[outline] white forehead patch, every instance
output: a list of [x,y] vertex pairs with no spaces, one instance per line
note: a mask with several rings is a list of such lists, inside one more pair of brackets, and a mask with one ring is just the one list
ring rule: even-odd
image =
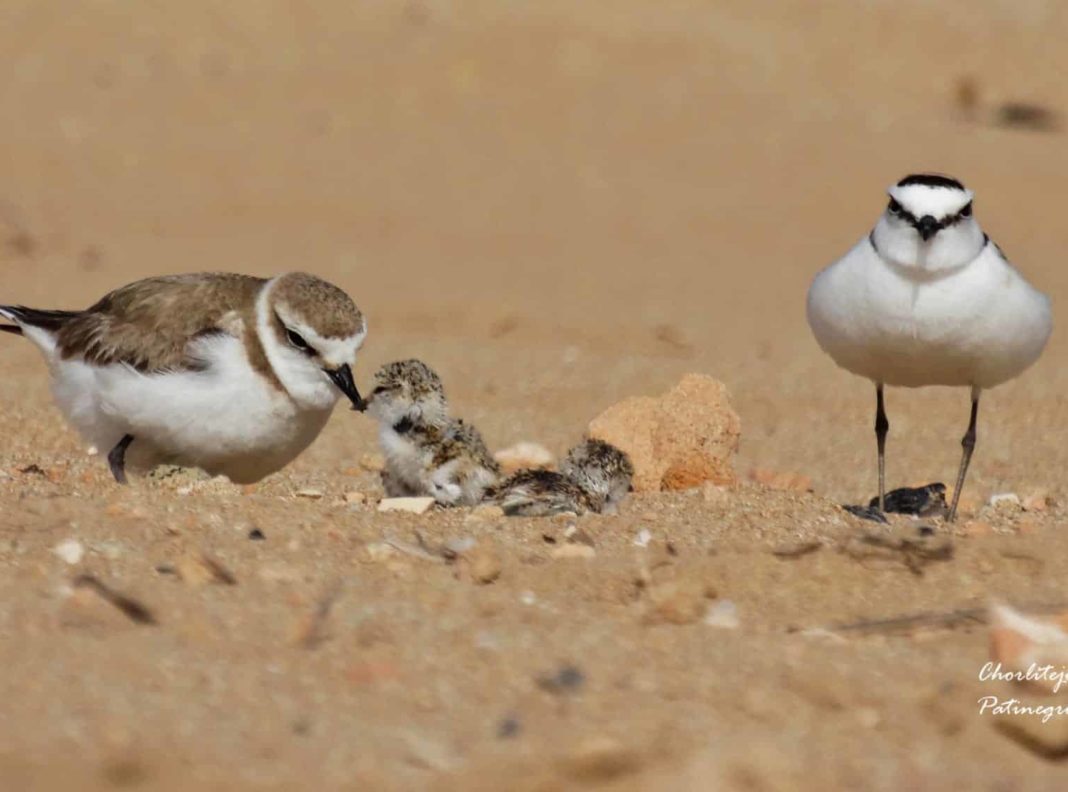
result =
[[325,365],[331,369],[346,364],[353,364],[356,353],[361,346],[366,336],[366,324],[363,330],[353,336],[346,338],[329,338],[320,336],[310,328],[306,328],[306,340],[318,351]]
[[352,336],[344,338],[325,337],[319,334],[316,329],[307,323],[298,319],[283,305],[279,304],[274,308],[284,325],[294,330],[305,339],[312,348],[317,351],[327,367],[333,368],[346,364],[352,364],[356,353],[361,346],[367,334],[367,326],[365,321],[360,331]]
[[917,218],[930,215],[940,220],[957,213],[973,199],[973,192],[967,189],[919,184],[911,184],[903,187],[895,185],[888,189],[888,194],[906,210]]

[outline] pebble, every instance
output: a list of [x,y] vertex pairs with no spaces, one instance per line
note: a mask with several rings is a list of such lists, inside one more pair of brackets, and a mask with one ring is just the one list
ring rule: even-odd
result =
[[394,512],[398,511],[416,514],[424,514],[434,505],[435,501],[433,497],[400,497],[396,498],[386,498],[379,502],[377,509],[380,512]]
[[295,495],[298,497],[310,499],[319,499],[323,497],[324,493],[322,490],[314,488],[303,488],[296,491]]
[[726,629],[737,629],[740,625],[740,620],[737,607],[731,600],[719,600],[709,608],[704,618],[704,625]]
[[499,578],[503,570],[503,561],[494,544],[486,541],[480,542],[465,556],[469,564],[471,577],[476,582],[484,585],[492,583]]
[[364,504],[367,500],[367,496],[365,493],[358,491],[349,491],[344,494],[343,498],[345,503],[351,505],[357,505]]
[[494,458],[500,465],[504,474],[508,474],[520,469],[537,468],[551,468],[555,463],[555,457],[549,450],[542,445],[532,441],[521,441],[507,448],[499,450],[494,454]]
[[[1053,666],[1061,669],[1068,664],[1068,633],[1064,628],[1068,615],[1062,613],[1059,617],[1039,618],[1018,611],[1006,605],[994,603],[990,608],[990,658],[999,663],[1008,671],[1025,672],[1034,667]],[[1026,684],[1045,693],[1053,693],[1057,680],[1037,677],[1026,680]],[[1061,686],[1057,692],[1068,695],[1068,686]]]
[[261,567],[258,571],[258,575],[260,579],[266,582],[281,583],[287,583],[298,582],[301,578],[300,571],[295,567],[287,564],[277,563]]
[[364,548],[368,560],[374,563],[382,563],[392,558],[397,555],[397,551],[389,544],[385,542],[372,542],[365,545]]
[[596,551],[594,547],[586,544],[573,544],[569,543],[554,548],[551,552],[552,557],[558,559],[588,559],[596,556]]
[[1022,509],[1022,503],[1020,497],[1014,493],[999,493],[991,496],[988,503],[992,507],[1000,511],[1016,511]]
[[633,542],[634,545],[640,548],[646,548],[653,537],[651,533],[648,529],[641,529],[637,534]]
[[75,565],[80,563],[85,553],[85,547],[81,542],[73,538],[69,538],[56,545],[52,550],[53,553],[69,565]]
[[457,761],[452,751],[444,744],[426,736],[415,732],[409,732],[403,735],[407,750],[404,755],[404,760],[413,766],[438,772],[445,772],[453,769]]
[[262,541],[266,539],[266,537],[262,530],[258,528],[254,528],[248,532],[248,539],[255,541]]

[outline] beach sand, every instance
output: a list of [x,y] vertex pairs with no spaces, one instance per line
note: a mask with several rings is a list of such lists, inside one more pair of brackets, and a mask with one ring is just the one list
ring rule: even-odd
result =
[[[1064,221],[1068,152],[1062,132],[998,123],[1006,102],[1068,108],[1064,6],[982,0],[966,9],[904,0],[863,3],[511,2],[242,3],[215,9],[17,1],[0,16],[0,300],[45,308],[84,308],[107,290],[143,276],[188,271],[317,272],[353,294],[371,327],[355,373],[362,387],[380,363],[414,355],[440,371],[456,413],[478,425],[494,449],[535,440],[560,455],[605,408],[629,396],[662,394],[689,371],[724,381],[743,424],[736,489],[633,495],[616,516],[480,521],[464,511],[379,515],[375,428],[368,417],[339,408],[314,446],[282,472],[248,489],[183,473],[118,485],[51,405],[46,368],[30,343],[0,337],[0,778],[5,789],[747,789],[1060,789],[1063,767],[1013,738],[976,703],[984,695],[1025,697],[1016,687],[978,679],[988,655],[987,628],[971,619],[940,630],[833,630],[841,624],[982,607],[993,598],[1027,606],[1068,606],[1066,341],[1059,329],[1034,369],[985,396],[962,522],[936,526],[938,549],[903,552],[862,544],[864,532],[911,540],[917,523],[902,517],[886,530],[839,509],[875,495],[874,396],[871,384],[834,367],[805,327],[804,296],[810,279],[865,234],[885,205],[884,188],[910,171],[947,171],[969,184],[981,224],[1057,309],[1068,296]],[[953,480],[968,416],[967,392],[888,391],[890,486]],[[810,479],[812,492],[778,491],[749,480],[751,470]],[[1042,510],[989,509],[984,502],[1001,491],[1049,499]],[[79,575],[143,604],[154,624],[125,615]],[[446,562],[433,549],[462,538],[478,540],[476,557]],[[74,565],[53,550],[69,539],[85,551]],[[735,607],[737,627],[705,624],[704,610],[727,618]]]

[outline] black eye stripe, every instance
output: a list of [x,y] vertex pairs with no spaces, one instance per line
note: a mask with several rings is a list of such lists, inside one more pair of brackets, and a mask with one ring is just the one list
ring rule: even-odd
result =
[[[972,215],[972,204],[970,201],[956,213],[945,218],[938,224],[939,230],[949,227]],[[905,209],[895,200],[891,199],[888,207],[888,211],[911,225],[915,226],[919,223],[919,219]]]

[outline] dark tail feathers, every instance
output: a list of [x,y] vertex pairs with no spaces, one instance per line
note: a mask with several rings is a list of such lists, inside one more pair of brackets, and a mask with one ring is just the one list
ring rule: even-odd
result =
[[[0,318],[6,318],[16,322],[52,331],[57,331],[70,320],[77,316],[79,312],[55,310],[41,310],[29,308],[22,306],[12,306],[0,305]],[[21,327],[6,326],[0,326],[1,331],[22,335]]]

